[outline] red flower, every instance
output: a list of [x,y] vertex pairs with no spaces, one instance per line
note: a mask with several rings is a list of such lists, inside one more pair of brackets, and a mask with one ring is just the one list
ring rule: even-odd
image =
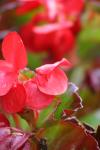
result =
[[[27,58],[25,49],[23,44],[19,36],[16,32],[10,32],[5,38],[2,45],[2,52],[5,59],[0,61],[0,90],[1,102],[2,106],[4,106],[5,111],[10,112],[15,112],[19,111],[24,107],[25,103],[25,93],[26,95],[24,88],[23,90],[23,86],[18,83],[18,78],[19,70],[24,68],[26,66],[27,62]],[[15,97],[14,95],[15,93]],[[21,93],[21,97],[20,95]]]
[[60,67],[70,68],[71,66],[70,61],[69,63],[66,59],[62,59],[62,60],[57,62],[53,64],[48,64],[40,67],[36,69],[36,77],[37,85],[40,91],[46,94],[53,95],[59,95],[64,93],[67,89],[68,84],[68,80],[66,74],[65,75],[64,71],[62,71]]
[[[82,0],[77,0],[79,1],[74,0],[70,1],[71,0],[35,0],[34,3],[36,3],[36,2],[44,7],[44,11],[40,14],[40,13],[35,15],[30,22],[25,25],[21,27],[20,33],[22,37],[24,42],[28,49],[36,52],[45,51],[49,53],[50,57],[53,60],[57,61],[64,57],[67,53],[69,56],[70,50],[71,52],[74,46],[75,37],[79,31],[80,31],[81,27],[79,16],[83,9],[84,5],[84,1]],[[44,23],[43,25],[37,25],[41,23],[41,22],[45,22]],[[24,3],[28,3],[28,1],[27,1]]]
[[71,65],[66,59],[62,59],[62,60],[53,64],[48,64],[40,67],[36,69],[36,76],[34,77],[30,80],[29,79],[25,80],[26,81],[21,80],[20,75],[24,76],[23,75],[23,73],[19,71],[23,69],[26,67],[27,61],[26,52],[23,44],[19,36],[16,32],[10,32],[5,38],[2,45],[2,49],[3,55],[5,59],[0,61],[0,80],[1,78],[0,87],[0,98],[1,102],[0,103],[3,108],[6,112],[13,113],[19,112],[20,111],[25,107],[27,107],[34,110],[35,109],[41,109],[49,105],[53,100],[55,95],[59,95],[65,92],[67,88],[68,80],[65,74],[60,68],[61,67],[69,68]]
[[26,82],[24,85],[27,95],[26,106],[31,109],[42,109],[46,107],[51,104],[51,103],[54,99],[54,96],[57,95],[63,94],[67,89],[68,84],[68,80],[65,74],[60,68],[60,67],[64,67],[67,68],[71,67],[71,65],[66,59],[62,59],[62,60],[53,64],[48,64],[40,67],[36,69],[36,77]]
[[[35,19],[34,17],[32,21],[25,25],[21,28],[20,33],[24,42],[28,48],[29,49],[35,51],[35,52],[46,51],[52,56],[54,60],[58,60],[62,59],[64,55],[70,51],[73,47],[74,45],[74,41],[75,37],[70,28],[72,27],[72,23],[70,22],[56,23],[52,23],[42,26],[35,26],[33,25],[37,23],[33,20]],[[45,18],[41,18],[42,20]],[[37,18],[39,17],[38,15]]]

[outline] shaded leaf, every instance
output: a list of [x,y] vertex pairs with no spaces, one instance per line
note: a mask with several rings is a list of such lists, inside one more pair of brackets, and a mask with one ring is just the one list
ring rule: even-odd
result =
[[65,120],[63,120],[59,122],[60,128],[59,133],[60,131],[59,136],[56,136],[55,140],[51,143],[49,143],[48,148],[49,146],[49,150],[53,150],[51,149],[58,150],[73,150],[71,149],[78,150],[100,150],[99,146],[98,148],[98,143],[95,138],[91,135],[90,131],[85,128],[85,126],[84,126],[77,120],[75,119],[77,118],[70,118]]

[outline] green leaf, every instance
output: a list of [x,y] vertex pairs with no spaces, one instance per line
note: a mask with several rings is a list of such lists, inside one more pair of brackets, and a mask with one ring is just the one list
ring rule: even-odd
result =
[[81,121],[87,123],[95,128],[99,127],[97,126],[100,125],[100,110],[98,110],[94,112],[87,115],[82,118],[81,117]]
[[70,95],[69,97],[66,93],[62,95],[61,98],[61,103],[57,108],[56,112],[55,113],[55,118],[59,120],[60,119],[61,119],[64,108],[65,109],[70,107],[70,104],[72,101],[70,97]]
[[30,129],[29,125],[28,125],[27,121],[18,115],[18,117],[20,124],[21,128],[25,131],[29,131]]
[[37,127],[42,127],[43,123],[44,125],[45,123],[49,118],[54,111],[54,110],[56,106],[56,104],[55,99],[52,104],[46,108],[41,111],[39,115],[39,117],[37,123]]

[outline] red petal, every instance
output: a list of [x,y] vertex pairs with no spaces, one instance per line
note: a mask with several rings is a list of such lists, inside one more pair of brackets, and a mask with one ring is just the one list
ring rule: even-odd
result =
[[2,114],[0,112],[0,127],[3,127],[10,126],[10,124],[6,117]]
[[33,81],[29,81],[25,84],[26,94],[27,92],[27,97],[26,106],[32,109],[41,109],[47,106],[53,101],[54,97],[55,96],[45,94],[40,91],[37,86],[36,83],[32,82]]
[[68,80],[66,75],[61,69],[57,68],[55,69],[50,73],[46,75],[47,74],[41,75],[37,74],[37,84],[40,91],[47,94],[52,95],[59,95],[64,93],[67,89],[68,84]]
[[17,69],[21,69],[25,67],[26,67],[27,63],[27,57],[25,48],[22,41],[20,37],[17,33],[18,32],[10,32],[4,39],[3,41],[2,48],[3,55],[6,60],[7,61],[13,65],[14,65],[14,68]]
[[71,64],[67,59],[63,58],[62,60],[57,62],[53,64],[47,64],[40,67],[36,68],[36,72],[40,74],[47,74],[54,70],[55,68],[59,67],[70,68],[71,66]]
[[53,37],[52,44],[52,55],[54,56],[55,60],[61,60],[59,59],[63,58],[64,55],[67,54],[72,51],[73,48],[75,43],[75,38],[71,30],[67,29],[63,29],[65,30],[60,30],[56,32],[55,33]]
[[81,12],[82,12],[84,5],[84,0],[67,0],[65,3],[65,11],[68,13],[72,14],[73,16],[73,14],[77,15]]
[[1,101],[3,101],[1,103],[4,110],[9,113],[15,113],[20,111],[24,108],[26,99],[26,93],[24,88],[23,85],[19,84],[18,84],[14,86],[13,86],[7,94],[1,97]]
[[8,94],[8,92],[11,88],[14,82],[15,82],[16,77],[17,76],[12,73],[5,73],[0,71],[0,96],[2,96],[6,94],[7,92]]
[[44,4],[45,5],[46,5],[49,18],[51,19],[55,19],[55,18],[57,14],[57,4],[56,0],[47,0],[43,2]]
[[9,63],[4,60],[0,60],[0,71],[9,72],[14,72],[14,68],[13,68],[12,64]]
[[66,22],[60,23],[51,23],[46,25],[40,26],[35,26],[34,28],[34,32],[37,33],[41,33],[45,34],[56,31],[58,30],[67,28],[72,26],[72,23],[67,21]]
[[30,50],[31,48],[32,50],[34,46],[33,43],[34,45],[33,40],[33,35],[32,30],[33,26],[32,22],[28,22],[27,24],[23,25],[20,29],[20,34],[26,47]]
[[10,89],[15,81],[17,77],[17,73],[13,71],[13,69],[12,65],[6,62],[7,61],[0,60],[0,96],[2,96],[6,94]]

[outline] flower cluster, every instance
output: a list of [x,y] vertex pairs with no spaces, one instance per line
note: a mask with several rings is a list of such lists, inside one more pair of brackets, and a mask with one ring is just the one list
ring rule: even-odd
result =
[[74,48],[75,44],[75,39],[78,32],[80,31],[81,27],[80,14],[82,13],[84,5],[84,1],[82,0],[56,0],[36,0],[31,2],[27,1],[23,2],[23,5],[18,8],[16,12],[21,15],[27,12],[32,10],[32,5],[33,7],[33,9],[38,7],[40,6],[44,8],[44,11],[40,12],[42,13],[38,12],[31,20],[31,21],[21,27],[20,32],[21,35],[27,48],[33,51],[37,52],[44,51],[48,52],[51,57],[55,60],[59,60],[65,56],[65,54],[70,53],[70,51]]
[[56,96],[61,94],[65,92],[67,90],[68,82],[67,76],[61,68],[62,67],[66,68],[70,68],[71,66],[70,62],[65,59],[63,59],[53,64],[47,64],[35,69],[33,73],[31,78],[27,77],[26,79],[25,76],[24,71],[26,70],[27,62],[27,56],[25,48],[21,39],[19,35],[15,32],[10,32],[5,38],[2,45],[2,52],[5,60],[0,60],[0,104],[5,111],[11,113],[19,112],[25,108],[29,108],[33,110],[36,109],[41,109],[47,106],[53,101]]

